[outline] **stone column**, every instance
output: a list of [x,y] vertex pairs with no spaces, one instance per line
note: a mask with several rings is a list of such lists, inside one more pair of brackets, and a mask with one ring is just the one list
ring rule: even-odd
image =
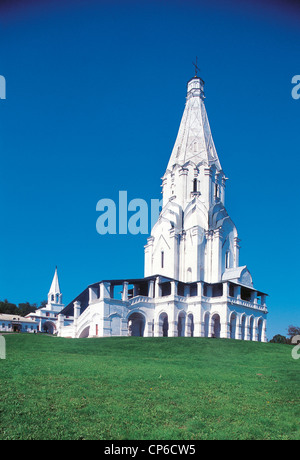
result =
[[135,285],[133,287],[133,297],[138,296],[138,287],[139,286]]
[[234,240],[234,268],[238,267],[239,265],[239,252],[240,248],[239,244],[240,240],[238,237],[235,237]]
[[267,342],[266,331],[266,320],[263,320],[262,328],[261,341],[263,342]]
[[204,322],[200,322],[202,321],[199,319],[195,320],[194,321],[194,337],[204,337]]
[[214,230],[213,236],[212,247],[212,282],[217,282],[221,279],[222,263],[222,243],[223,235],[222,237],[223,232],[221,228],[217,228],[219,229]]
[[220,332],[220,338],[230,338],[230,323],[226,320],[226,321],[220,322],[221,331]]
[[170,321],[169,324],[168,336],[171,337],[177,337],[178,335],[178,322],[176,321]]
[[157,277],[156,280],[155,293],[155,297],[161,297],[162,291],[160,284],[160,277]]
[[125,281],[123,284],[122,297],[122,301],[128,301],[128,282]]
[[209,168],[205,168],[204,171],[206,186],[205,194],[206,196],[206,200],[208,204],[209,208],[211,206],[213,194],[212,189],[213,182],[212,184],[212,170]]
[[62,314],[58,314],[57,319],[57,329],[59,334],[61,330],[64,326],[64,320],[65,316]]
[[237,285],[239,286],[234,286],[234,297],[239,300],[241,299],[241,286]]
[[240,315],[236,315],[236,337],[235,337],[237,340],[241,340],[242,336],[241,331],[242,324],[241,326],[241,317]]
[[89,287],[88,289],[89,293],[89,304],[90,304],[95,300],[97,299],[97,295],[94,288],[93,287]]
[[261,305],[264,307],[266,307],[266,296],[267,298],[266,294],[261,294]]
[[183,194],[184,192],[183,198],[183,202],[186,203],[187,199],[188,201],[187,190],[187,184],[188,168],[184,167],[182,167],[179,171],[179,178],[181,178],[182,186]]
[[225,205],[225,191],[226,183],[227,179],[223,173],[222,179],[221,196],[221,200],[224,205]]
[[229,294],[229,287],[228,282],[223,282],[223,295],[224,301],[226,301],[227,302]]
[[144,337],[153,337],[154,332],[153,329],[153,321],[146,321],[145,324]]
[[171,295],[177,295],[178,289],[178,282],[176,281],[171,281]]
[[121,336],[127,336],[128,334],[128,322],[126,318],[122,318],[121,321]]
[[73,325],[74,327],[74,338],[78,337],[77,336],[77,326],[79,315],[80,317],[81,303],[79,301],[75,301],[73,305],[74,305],[74,321]]
[[154,280],[149,280],[148,283],[148,297],[153,298],[154,298],[154,282],[155,284]]
[[74,304],[74,321],[77,320],[80,315],[81,307],[81,303],[79,301],[75,301]]
[[158,320],[154,322],[154,337],[158,337],[162,336],[162,325],[158,317]]
[[251,291],[251,299],[250,297],[251,302],[257,304],[257,291]]
[[108,282],[104,282],[100,283],[100,299],[103,300],[105,298],[110,298],[110,283]]
[[245,340],[249,341],[250,339],[250,320],[249,316],[246,316],[245,325],[245,335],[244,340]]
[[197,296],[201,298],[203,294],[203,284],[202,282],[198,282],[197,285]]
[[253,325],[253,334],[252,341],[258,341],[258,333],[257,320],[258,322],[257,318],[254,318]]
[[208,337],[213,337],[214,329],[214,323],[212,319],[212,315],[211,314],[209,318],[208,331]]
[[212,246],[213,246],[212,242],[213,236],[213,232],[210,230],[205,230],[206,244],[205,267],[206,265],[207,282],[210,283],[212,282]]

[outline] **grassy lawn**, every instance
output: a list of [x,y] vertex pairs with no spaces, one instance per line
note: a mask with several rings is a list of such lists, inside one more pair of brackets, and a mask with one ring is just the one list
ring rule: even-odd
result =
[[43,335],[12,334],[6,336],[7,360],[0,360],[0,439],[133,439],[166,440],[225,439],[300,439],[300,361],[291,358],[291,346],[204,338],[138,338],[66,339]]

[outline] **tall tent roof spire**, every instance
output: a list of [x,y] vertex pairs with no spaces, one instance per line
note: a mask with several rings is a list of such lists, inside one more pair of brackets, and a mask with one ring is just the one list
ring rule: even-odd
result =
[[49,294],[55,294],[53,295],[60,294],[61,294],[59,283],[58,279],[57,266],[56,266],[54,275],[50,289]]
[[[197,75],[187,82],[187,94],[185,107],[178,133],[167,168],[170,172],[175,164],[183,165],[190,161],[196,164],[202,163],[212,167],[213,163],[219,171],[221,167],[212,136],[210,127],[204,102],[205,97],[204,92],[204,81]],[[196,63],[195,70],[199,69]]]

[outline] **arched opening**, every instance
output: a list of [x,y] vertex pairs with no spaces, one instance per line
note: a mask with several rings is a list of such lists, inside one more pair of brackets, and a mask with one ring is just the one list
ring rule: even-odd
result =
[[211,322],[212,320],[212,337],[216,338],[220,338],[221,326],[220,321],[220,317],[218,314],[214,314],[212,317]]
[[51,321],[47,321],[43,324],[42,328],[44,332],[50,334],[54,334],[56,328],[54,324],[55,323],[49,322]]
[[241,321],[241,340],[245,340],[245,331],[246,317],[247,316],[243,315]]
[[262,340],[262,335],[263,321],[261,317],[258,322],[258,341],[261,342]]
[[185,314],[182,312],[180,312],[178,316],[178,322],[177,326],[178,332],[178,337],[184,337],[185,335]]
[[89,337],[90,326],[87,326],[87,327],[83,329],[79,336],[79,338],[85,338]]
[[145,323],[145,319],[143,315],[141,313],[135,312],[130,315],[128,319],[128,335],[138,337],[143,337],[144,335]]
[[249,323],[249,338],[251,342],[253,339],[253,329],[254,323],[254,319],[251,315]]
[[192,270],[190,266],[187,270],[187,282],[191,282],[192,280]]
[[207,312],[206,311],[204,318],[204,335],[205,337],[209,337],[209,324],[210,314]]
[[230,338],[232,339],[236,339],[236,324],[237,318],[235,313],[232,313],[230,319]]
[[193,314],[189,314],[187,317],[187,336],[190,337],[194,337],[194,323]]
[[168,337],[168,330],[169,326],[168,321],[168,315],[164,312],[160,314],[159,319],[159,336]]

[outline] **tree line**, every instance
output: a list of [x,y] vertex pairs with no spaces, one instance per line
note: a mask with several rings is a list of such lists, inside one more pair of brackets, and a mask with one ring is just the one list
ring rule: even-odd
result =
[[270,341],[272,343],[291,344],[292,338],[296,336],[300,336],[300,327],[295,327],[297,326],[290,325],[288,328],[288,330],[287,337],[279,334],[275,335]]
[[43,307],[47,304],[46,300],[41,302],[39,306],[35,303],[31,304],[28,302],[16,304],[10,302],[6,299],[2,301],[0,301],[0,314],[7,314],[16,315],[24,317],[30,313],[31,313],[35,312],[38,308]]

